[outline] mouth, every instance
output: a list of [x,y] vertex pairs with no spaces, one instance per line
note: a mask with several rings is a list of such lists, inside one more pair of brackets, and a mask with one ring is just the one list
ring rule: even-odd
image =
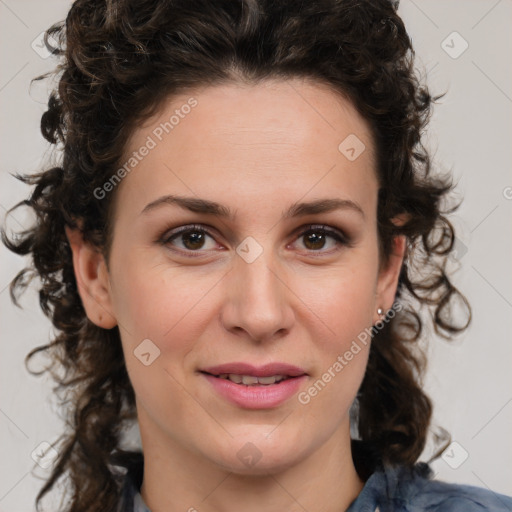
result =
[[291,379],[298,377],[296,376],[292,376],[279,374],[262,377],[258,377],[253,375],[244,375],[232,373],[225,373],[217,375],[202,371],[201,373],[207,374],[217,378],[222,379],[228,380],[236,384],[248,386],[267,386],[274,385],[283,381]]
[[285,363],[270,363],[266,365],[257,367],[247,363],[228,363],[218,366],[200,369],[199,373],[204,376],[214,392],[238,407],[246,409],[269,409],[277,407],[283,404],[299,391],[306,381],[308,376],[304,369]]
[[241,362],[234,362],[201,369],[202,373],[218,378],[228,380],[236,384],[248,386],[267,386],[274,385],[287,380],[307,375],[304,369],[287,363],[275,362],[260,366],[253,366],[252,364]]

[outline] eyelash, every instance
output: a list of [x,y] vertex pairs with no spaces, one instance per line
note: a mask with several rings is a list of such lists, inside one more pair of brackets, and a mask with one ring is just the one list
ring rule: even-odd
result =
[[[320,233],[328,236],[332,238],[337,242],[338,246],[334,251],[338,251],[343,247],[353,247],[351,239],[339,230],[325,225],[312,224],[306,226],[306,229],[298,228],[301,230],[294,236],[299,239],[309,233]],[[197,232],[207,235],[214,239],[214,235],[207,229],[201,225],[194,224],[180,227],[170,233],[168,231],[168,227],[159,237],[157,242],[166,246],[173,240],[186,233]],[[182,254],[186,254],[187,257],[199,257],[203,256],[200,249],[196,251],[179,249],[171,249]],[[328,254],[332,254],[333,251],[308,250],[309,253]],[[199,253],[196,255],[192,256],[191,253]]]

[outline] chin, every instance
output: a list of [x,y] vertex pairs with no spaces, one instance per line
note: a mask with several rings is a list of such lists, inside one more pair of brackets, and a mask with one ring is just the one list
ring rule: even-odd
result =
[[210,456],[211,460],[224,469],[235,474],[244,475],[267,475],[279,473],[295,465],[299,462],[302,453],[296,447],[304,445],[303,441],[296,443],[291,442],[294,436],[281,436],[270,439],[263,436],[237,436],[236,440],[232,438],[229,445],[223,448],[222,453]]
[[298,461],[295,456],[293,459],[288,456],[283,455],[282,459],[278,459],[274,454],[273,460],[268,460],[263,457],[255,463],[242,462],[237,458],[227,461],[223,459],[222,461],[217,460],[217,464],[225,470],[237,475],[246,476],[266,476],[278,474],[294,466]]

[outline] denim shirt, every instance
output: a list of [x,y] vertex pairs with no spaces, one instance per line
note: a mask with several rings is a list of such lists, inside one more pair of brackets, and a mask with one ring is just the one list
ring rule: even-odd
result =
[[[485,511],[500,512],[512,512],[512,497],[497,493],[487,489],[474,486],[456,484],[433,480],[431,468],[425,463],[417,463],[411,471],[404,466],[390,467],[374,472],[366,482],[361,492],[345,512],[418,512],[422,511],[453,512],[481,512]],[[123,484],[121,501],[118,512],[151,512],[144,502],[139,492],[142,481],[143,467],[140,465],[128,471]]]

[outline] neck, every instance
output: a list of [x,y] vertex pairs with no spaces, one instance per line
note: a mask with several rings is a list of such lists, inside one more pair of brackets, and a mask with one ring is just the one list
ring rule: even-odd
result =
[[269,471],[264,474],[238,474],[223,468],[201,455],[186,449],[183,445],[172,440],[161,431],[149,431],[150,421],[146,426],[143,413],[139,418],[144,456],[144,474],[141,490],[142,497],[152,512],[163,510],[170,512],[196,511],[207,512],[233,512],[237,510],[256,512],[263,510],[270,512],[316,510],[320,508],[326,512],[344,512],[363,489],[364,484],[358,476],[353,463],[350,446],[350,432],[348,419],[333,435],[306,457],[279,471]]

